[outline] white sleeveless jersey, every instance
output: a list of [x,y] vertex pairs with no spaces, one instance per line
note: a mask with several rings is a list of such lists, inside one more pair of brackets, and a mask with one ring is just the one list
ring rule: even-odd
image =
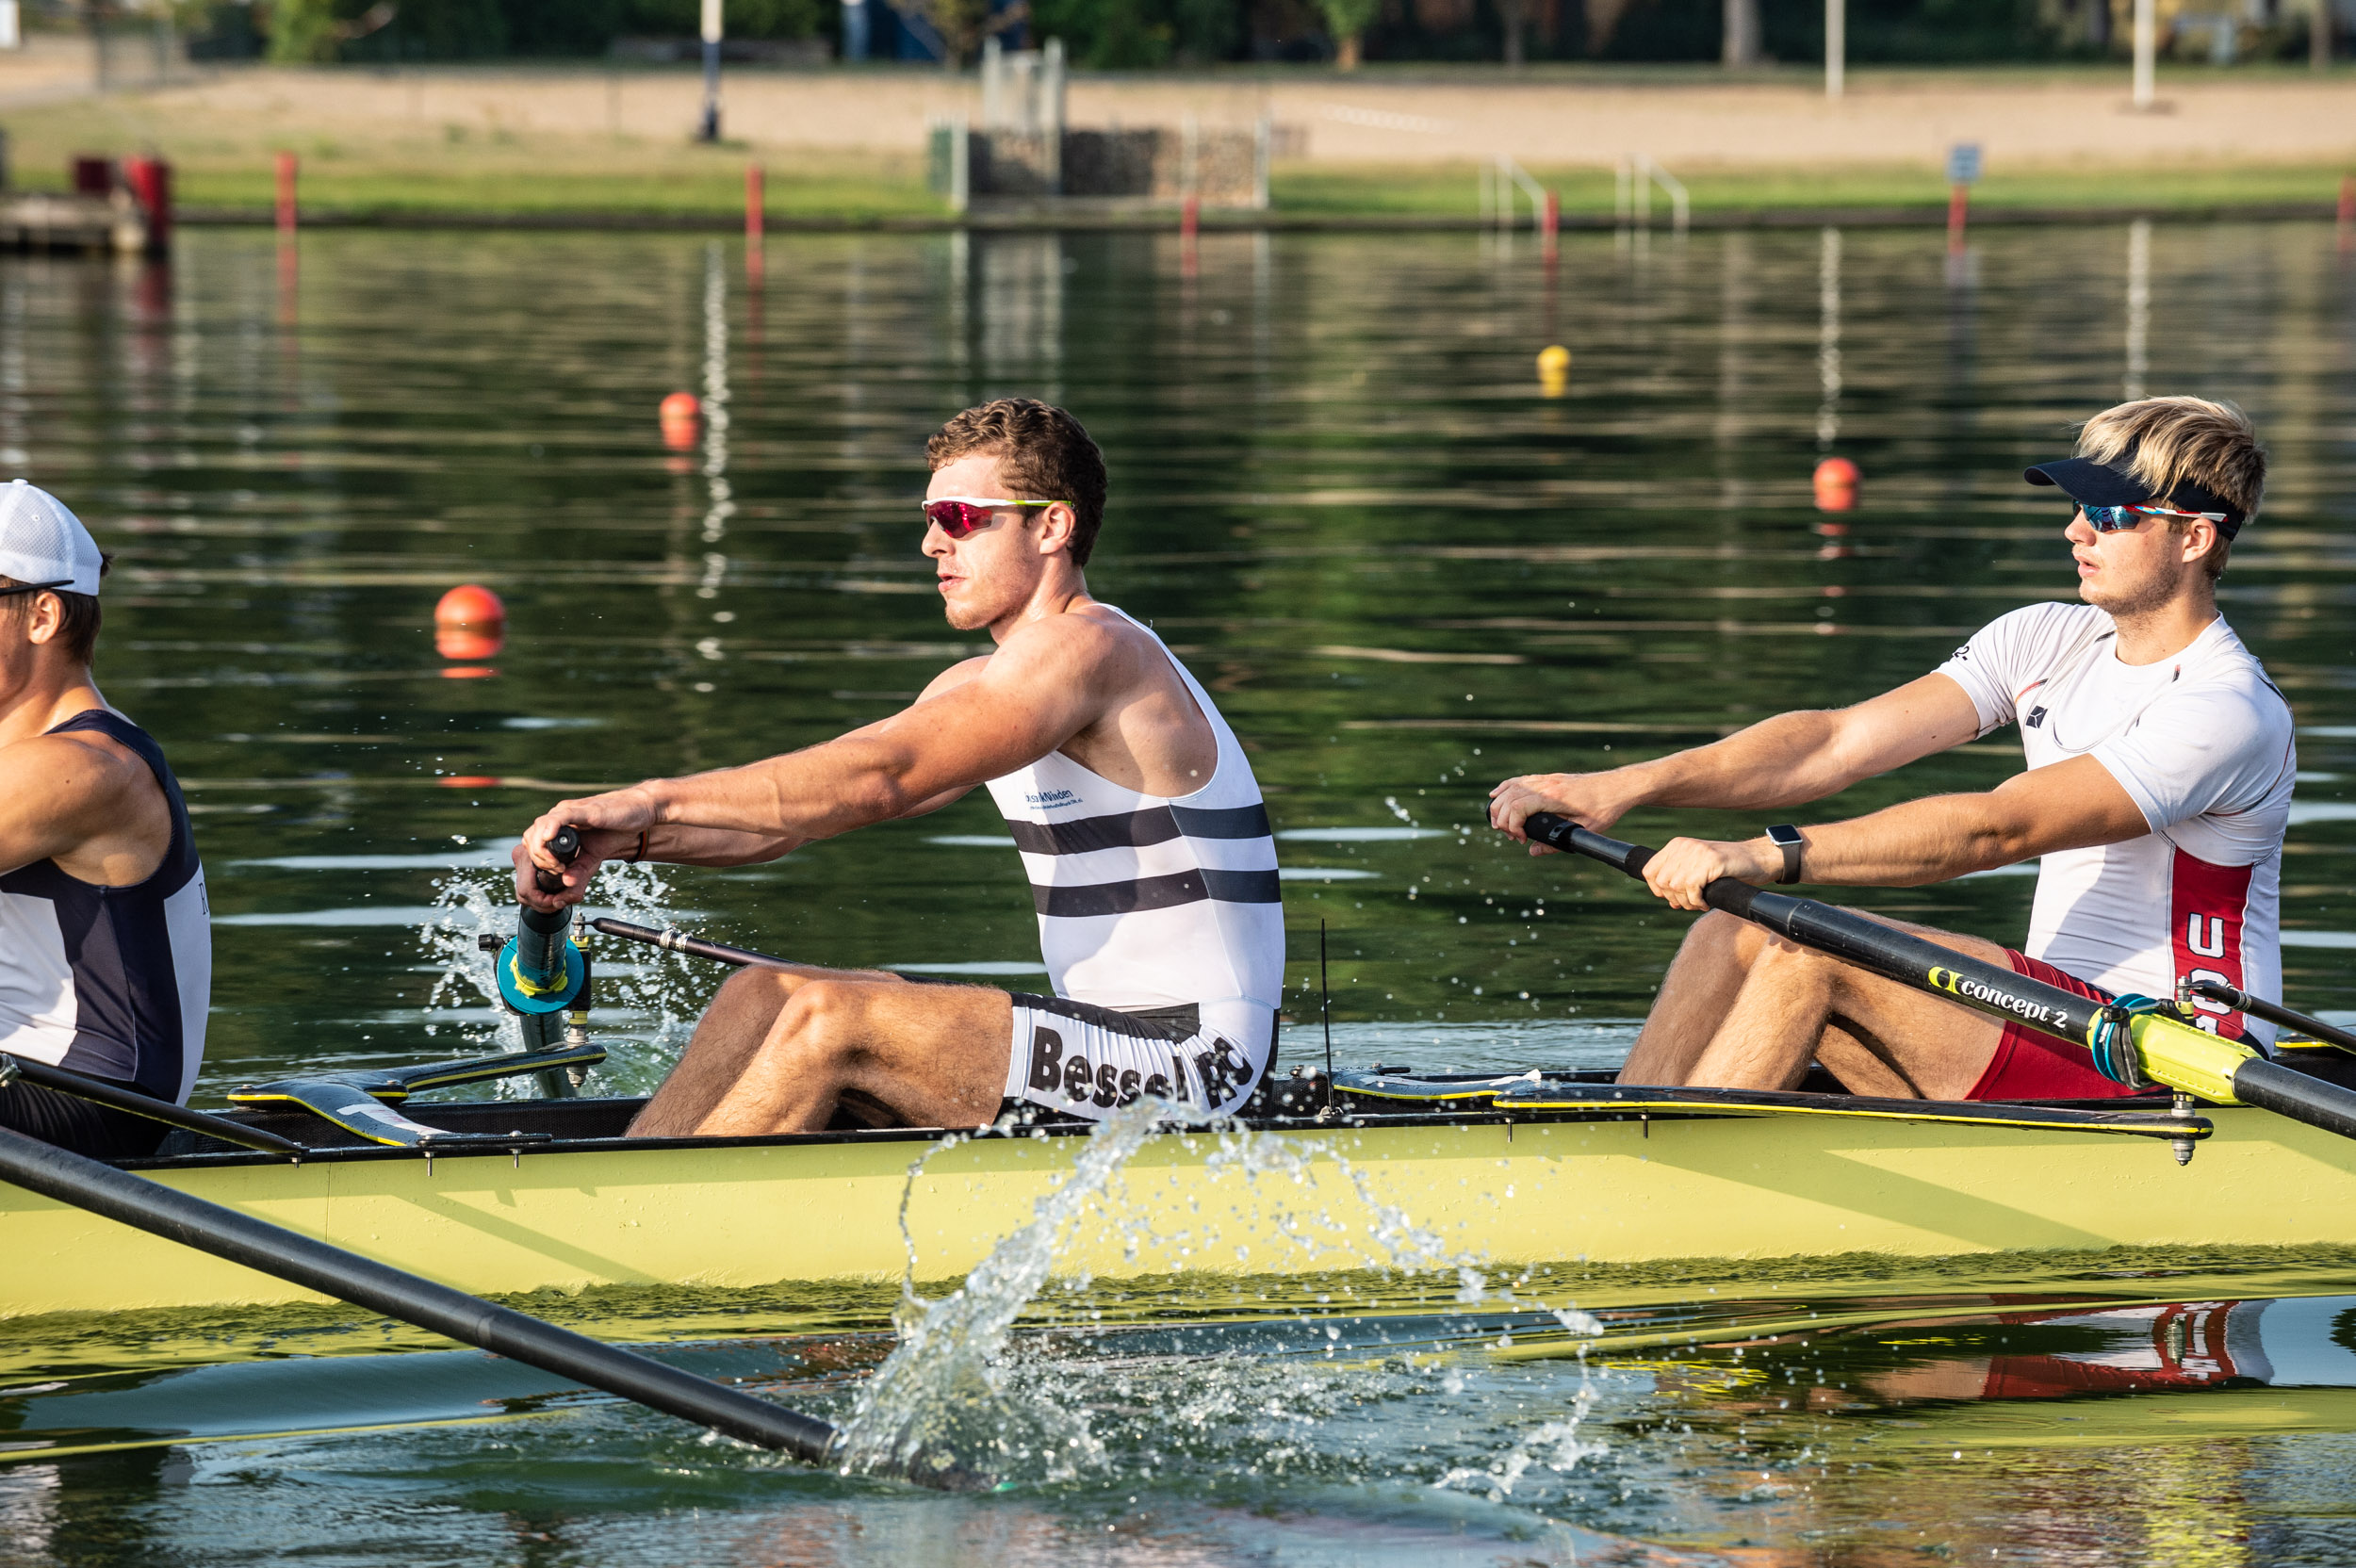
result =
[[1042,955],[1055,994],[1071,1000],[1131,1013],[1193,1005],[1205,1034],[1224,1038],[1264,1067],[1269,1051],[1284,982],[1284,939],[1276,854],[1261,792],[1240,744],[1202,685],[1162,646],[1217,738],[1217,765],[1203,788],[1178,798],[1146,794],[1114,784],[1057,752],[987,785],[1023,856],[1038,914]]
[[[2135,840],[2044,855],[2024,952],[2102,989],[2172,999],[2179,982],[2208,976],[2267,998],[2281,995],[2280,872],[2297,765],[2290,707],[2229,625],[2218,617],[2179,654],[2144,666],[2121,663],[2110,615],[2085,604],[2051,603],[2012,612],[1983,629],[1940,669],[1972,695],[1983,733],[2017,721],[2031,770],[2086,754],[2096,759],[2141,809],[2151,831]],[[2201,999],[2196,1020],[2214,1032],[2265,1047],[2274,1037],[2271,1026]]]

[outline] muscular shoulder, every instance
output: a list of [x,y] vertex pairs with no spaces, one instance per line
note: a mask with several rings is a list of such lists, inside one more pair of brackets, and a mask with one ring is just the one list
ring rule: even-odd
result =
[[1144,656],[1153,650],[1153,640],[1143,630],[1109,608],[1092,603],[1023,624],[1009,634],[991,657],[992,674],[1019,672],[1027,677],[1051,675],[1103,689],[1116,687],[1145,666]]
[[104,802],[152,781],[153,776],[143,760],[120,742],[97,731],[83,730],[33,736],[0,748],[0,773],[18,785],[65,791]]

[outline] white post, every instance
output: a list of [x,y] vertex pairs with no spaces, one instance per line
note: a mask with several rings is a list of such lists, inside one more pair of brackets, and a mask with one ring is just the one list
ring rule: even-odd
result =
[[[1825,94],[1829,99],[1843,96],[1845,82],[1845,0],[1825,0]],[[2151,0],[2139,0],[2148,6]]]
[[2122,399],[2131,402],[2145,398],[2150,368],[2149,338],[2151,293],[2150,276],[2151,224],[2148,219],[2138,219],[2129,225],[2125,350],[2125,373],[2122,385]]
[[969,209],[971,198],[971,134],[969,122],[961,118],[952,123],[950,139],[950,155],[949,200],[952,210],[961,215]]
[[2149,109],[2154,102],[2156,38],[2156,0],[2135,0],[2133,26],[2134,73],[2133,102],[2138,109]]
[[723,35],[723,0],[701,0],[699,28],[702,45],[704,105],[697,139],[706,142],[716,142],[720,137],[720,70]]
[[20,0],[0,0],[0,48],[16,49],[22,47]]

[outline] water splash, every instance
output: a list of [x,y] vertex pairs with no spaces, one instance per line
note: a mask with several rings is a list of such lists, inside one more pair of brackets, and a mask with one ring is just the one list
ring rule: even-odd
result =
[[[722,975],[708,962],[636,944],[593,938],[588,944],[596,956],[592,1035],[610,1054],[595,1073],[596,1093],[648,1093],[674,1064]],[[523,1046],[518,1021],[500,1004],[495,979],[496,954],[480,951],[477,938],[485,931],[506,938],[515,929],[515,906],[511,875],[504,869],[457,868],[435,882],[434,915],[417,934],[425,957],[440,969],[426,1000],[428,1036],[454,1030],[472,1053],[513,1052]],[[658,928],[675,923],[671,887],[661,866],[614,863],[601,868],[583,913],[607,914]],[[538,1092],[528,1079],[502,1084],[496,1093],[526,1096]]]
[[[1082,1417],[1049,1401],[1023,1397],[1009,1375],[1006,1345],[1015,1318],[1046,1282],[1067,1236],[1169,1112],[1167,1104],[1147,1099],[1116,1111],[1097,1126],[1061,1186],[1035,1203],[1031,1221],[998,1244],[957,1291],[936,1302],[920,1298],[908,1279],[894,1320],[903,1341],[862,1392],[845,1429],[845,1469],[893,1474],[954,1464],[1004,1477],[1059,1480],[1078,1473],[1103,1451]],[[959,1140],[946,1140],[911,1166],[900,1215],[912,1274],[915,1248],[907,1221],[907,1201],[924,1161]]]
[[[1246,1128],[1225,1118],[1180,1133],[1170,1128],[1170,1106],[1147,1100],[1118,1111],[1095,1128],[1061,1185],[1035,1203],[1031,1222],[1000,1243],[952,1295],[928,1302],[913,1290],[916,1250],[907,1216],[918,1177],[929,1160],[965,1139],[946,1138],[911,1165],[900,1219],[910,1260],[895,1321],[903,1341],[861,1394],[846,1428],[846,1470],[890,1474],[951,1465],[1008,1479],[1060,1482],[1104,1463],[1107,1451],[1065,1378],[1011,1351],[1016,1319],[1045,1286],[1084,1220],[1116,1229],[1132,1262],[1150,1245],[1183,1262],[1233,1244],[1238,1259],[1279,1270],[1335,1262],[1410,1273],[1456,1272],[1460,1304],[1514,1300],[1513,1291],[1486,1280],[1475,1256],[1456,1250],[1376,1193],[1369,1177],[1324,1141]],[[1215,1139],[1196,1189],[1144,1214],[1109,1201],[1110,1189],[1132,1158],[1156,1134]],[[1252,1198],[1233,1210],[1249,1230],[1248,1240],[1222,1234],[1217,1218],[1203,1217],[1202,1192],[1224,1176],[1239,1177]],[[1214,1383],[1170,1415],[1197,1430],[1244,1408],[1239,1391]],[[1328,1170],[1341,1175],[1349,1195],[1339,1200],[1319,1176]],[[1557,1316],[1575,1332],[1595,1320],[1573,1313]],[[1083,1272],[1062,1279],[1075,1292],[1091,1282]]]

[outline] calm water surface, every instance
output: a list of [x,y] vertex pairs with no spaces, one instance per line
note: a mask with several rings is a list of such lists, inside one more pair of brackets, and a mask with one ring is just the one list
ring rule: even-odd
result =
[[[505,842],[558,792],[729,763],[811,743],[892,710],[977,642],[942,627],[914,524],[924,436],[961,405],[1019,391],[1072,406],[1106,449],[1116,488],[1091,585],[1157,626],[1246,737],[1282,838],[1297,1020],[1316,1017],[1317,926],[1327,925],[1338,1055],[1431,1067],[1609,1064],[1623,1051],[1685,923],[1596,867],[1532,866],[1480,826],[1496,778],[1653,756],[1790,707],[1850,702],[1924,672],[1985,620],[2072,587],[2058,510],[2017,477],[2122,394],[2184,390],[2241,401],[2270,443],[2275,479],[2221,596],[2298,710],[2302,771],[2283,894],[2292,1004],[2356,1010],[2356,912],[2344,900],[2356,838],[2355,274],[2322,228],[2162,226],[1992,234],[1953,259],[1930,234],[1837,232],[1566,243],[1558,270],[1489,238],[1206,237],[1191,273],[1171,240],[1118,236],[773,241],[758,279],[738,246],[691,239],[315,236],[291,258],[249,237],[194,233],[171,270],[0,261],[0,464],[59,492],[118,552],[99,674],[110,698],[159,734],[190,791],[221,928],[205,1101],[257,1074],[418,1059],[495,1031],[462,953],[499,898]],[[1787,1293],[1768,1276],[1556,1274],[1445,1316],[1459,1282],[1336,1281],[1324,1299],[1219,1302],[1195,1340],[1150,1328],[1180,1304],[1055,1288],[1031,1312],[1015,1375],[1039,1400],[1083,1411],[1088,1453],[980,1501],[807,1475],[342,1313],[48,1326],[0,1336],[8,1440],[106,1450],[0,1466],[0,1562],[1332,1562],[2068,1560],[2081,1563],[2353,1561],[2347,1485],[2356,1456],[2356,1257],[2206,1255],[1990,1263]],[[936,816],[816,846],[774,867],[633,876],[614,901],[797,958],[1039,977],[1021,871],[980,795]],[[584,1301],[558,1311],[838,1413],[889,1348],[889,1290],[815,1299]],[[710,978],[615,952],[611,1092],[657,1079]],[[1853,902],[2017,940],[2032,883],[2000,874]],[[2019,753],[2002,734],[1817,808],[1826,817],[2004,778]],[[431,606],[462,580],[505,596],[506,645],[436,653]],[[1854,512],[1816,511],[1808,473],[1828,452],[1865,471]],[[682,450],[664,446],[654,405],[685,387],[713,413]],[[1749,818],[1650,812],[1630,836],[1756,832]],[[1549,1313],[1577,1299],[1611,1331],[1582,1361]],[[1545,396],[1532,359],[1550,341],[1574,351],[1568,386]]]

